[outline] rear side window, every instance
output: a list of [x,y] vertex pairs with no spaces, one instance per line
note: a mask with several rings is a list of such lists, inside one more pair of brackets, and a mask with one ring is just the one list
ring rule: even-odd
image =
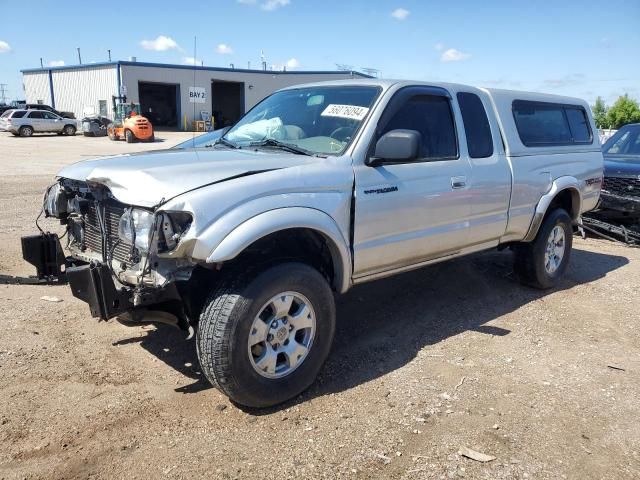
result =
[[563,145],[588,144],[592,142],[592,135],[584,108],[576,105],[568,105],[551,103],[516,100],[512,105],[515,122],[520,138],[524,145],[529,147]]
[[29,114],[28,118],[35,119],[43,119],[44,117],[44,113],[41,111],[33,111]]
[[407,129],[419,131],[422,136],[421,150],[419,155],[422,160],[446,160],[458,158],[456,133],[449,98],[435,95],[415,95],[407,100],[388,122],[381,134],[398,129]]
[[26,113],[26,111],[15,111],[11,117],[12,118],[23,118]]
[[476,94],[465,92],[459,92],[457,97],[462,116],[466,134],[468,151],[471,158],[481,158],[490,157],[493,153],[493,140],[487,115],[481,100]]

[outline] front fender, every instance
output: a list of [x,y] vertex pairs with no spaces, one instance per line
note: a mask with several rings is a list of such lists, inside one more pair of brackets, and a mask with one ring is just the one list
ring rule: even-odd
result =
[[349,288],[351,273],[351,255],[347,243],[334,219],[322,211],[306,207],[286,207],[272,210],[262,213],[247,220],[233,230],[213,249],[206,259],[206,263],[220,263],[234,259],[255,241],[275,232],[292,228],[307,228],[319,232],[327,241],[332,257],[335,272],[334,285],[337,291],[343,293]]
[[534,240],[550,205],[556,197],[561,191],[568,190],[571,192],[573,204],[572,212],[568,212],[574,221],[577,221],[579,215],[582,207],[582,199],[580,187],[580,183],[575,177],[567,176],[562,176],[553,181],[550,190],[542,196],[536,207],[533,219],[529,228],[528,233],[522,241],[529,242]]

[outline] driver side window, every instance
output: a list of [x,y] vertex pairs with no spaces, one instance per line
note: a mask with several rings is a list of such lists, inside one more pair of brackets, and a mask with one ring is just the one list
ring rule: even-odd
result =
[[418,161],[429,161],[452,160],[458,158],[457,139],[451,106],[449,99],[443,96],[423,94],[410,97],[389,120],[380,133],[380,137],[390,131],[400,129],[417,130],[422,136]]

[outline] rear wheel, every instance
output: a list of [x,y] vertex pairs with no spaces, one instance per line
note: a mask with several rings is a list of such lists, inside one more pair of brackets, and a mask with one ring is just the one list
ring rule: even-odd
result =
[[515,247],[515,269],[523,283],[541,289],[551,288],[557,285],[568,265],[571,251],[573,234],[572,221],[569,215],[564,209],[559,208],[547,214],[533,242],[519,245]]
[[28,137],[32,136],[34,132],[32,127],[28,126],[22,126],[19,130],[19,135],[23,137]]
[[74,136],[76,132],[76,127],[72,125],[66,125],[63,129],[63,134],[69,136]]
[[131,130],[126,130],[125,133],[125,139],[127,143],[134,143],[135,139],[135,137]]
[[335,308],[333,294],[325,278],[315,268],[299,263],[284,263],[267,269],[254,276],[245,273],[230,277],[209,298],[201,315],[197,338],[197,351],[202,370],[211,383],[237,403],[251,407],[265,407],[279,404],[301,393],[314,381],[331,348],[335,327]]

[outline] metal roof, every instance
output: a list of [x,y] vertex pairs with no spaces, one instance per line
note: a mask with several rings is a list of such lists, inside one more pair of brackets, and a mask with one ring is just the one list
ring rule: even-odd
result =
[[340,70],[334,71],[300,71],[296,70],[286,71],[278,71],[251,69],[185,65],[131,61],[112,61],[73,65],[55,66],[49,66],[41,68],[36,68],[22,69],[21,73],[34,73],[46,71],[58,71],[88,69],[106,67],[127,66],[176,69],[184,69],[194,71],[232,72],[258,74],[279,75],[332,74],[337,74],[357,76],[361,78],[373,78],[369,75],[355,71],[344,71]]

